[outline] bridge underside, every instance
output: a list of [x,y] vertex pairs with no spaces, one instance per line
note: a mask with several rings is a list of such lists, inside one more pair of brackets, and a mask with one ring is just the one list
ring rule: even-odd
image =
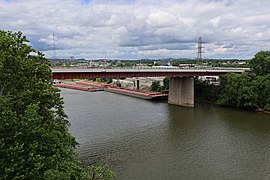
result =
[[217,76],[226,73],[216,72],[107,72],[103,71],[105,72],[53,72],[53,79],[71,79],[90,78],[123,78],[142,77],[164,77],[168,76],[173,77],[180,77],[178,76],[185,77],[204,76],[209,76],[209,75],[213,76]]
[[168,70],[160,69],[162,70],[140,69],[128,69],[130,70],[122,69],[90,69],[62,69],[64,70],[52,69],[53,79],[73,79],[96,78],[119,78],[154,77],[171,77],[168,103],[171,104],[183,106],[188,107],[194,107],[194,81],[193,77],[198,76],[217,76],[232,72],[241,73],[245,70],[228,70],[198,69],[194,69],[180,70],[182,69],[174,70]]
[[169,87],[169,96],[168,103],[170,104],[182,106],[187,107],[194,107],[194,81],[193,77],[171,77]]
[[[169,86],[169,92],[168,103],[170,104],[182,106],[187,107],[194,107],[194,76],[206,76],[210,74],[209,72],[164,72],[166,73],[158,72],[103,72],[70,72],[64,73],[66,72],[57,73],[53,72],[53,78],[56,79],[68,79],[91,78],[116,78],[139,77],[162,77],[169,76],[171,77]],[[215,73],[211,72],[211,75],[219,75],[224,74],[219,72]]]

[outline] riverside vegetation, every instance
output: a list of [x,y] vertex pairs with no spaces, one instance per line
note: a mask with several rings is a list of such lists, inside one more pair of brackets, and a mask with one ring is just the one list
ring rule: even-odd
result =
[[197,79],[195,82],[195,96],[197,100],[221,104],[219,105],[231,106],[239,108],[269,112],[270,110],[270,51],[260,51],[249,61],[249,65],[251,69],[251,72],[247,72],[240,74],[231,73],[221,77],[221,84],[218,86],[213,85],[206,82],[203,82]]
[[[239,108],[269,112],[270,110],[270,51],[259,51],[255,56],[255,57],[248,61],[248,65],[251,69],[251,72],[246,72],[241,74],[231,73],[220,77],[220,85],[211,84],[207,81],[205,81],[195,78],[195,100],[202,102],[214,103],[226,106],[230,106]],[[169,86],[169,79],[167,76],[163,81],[164,86],[161,86],[159,81],[154,81],[151,86],[151,91],[164,92],[168,92]]]
[[77,155],[74,150],[78,144],[75,139],[68,130],[69,124],[68,118],[64,111],[63,100],[60,96],[59,90],[52,85],[52,74],[50,68],[50,63],[41,52],[36,51],[32,47],[28,45],[28,41],[24,35],[23,37],[21,32],[14,32],[0,30],[0,129],[0,179],[113,179],[114,173],[105,166],[85,167],[77,160]]

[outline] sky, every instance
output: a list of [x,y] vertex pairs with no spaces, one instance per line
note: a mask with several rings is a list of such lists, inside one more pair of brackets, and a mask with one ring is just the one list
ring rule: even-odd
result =
[[229,58],[248,59],[253,57],[258,51],[265,50],[270,50],[270,0],[0,0],[0,30],[21,31],[30,41],[31,46],[44,53],[47,58],[51,58],[54,54],[59,58],[68,58],[72,56],[76,58],[95,59],[101,58],[114,59],[137,59],[178,58],[197,58],[197,43],[200,36],[204,42],[202,58]]

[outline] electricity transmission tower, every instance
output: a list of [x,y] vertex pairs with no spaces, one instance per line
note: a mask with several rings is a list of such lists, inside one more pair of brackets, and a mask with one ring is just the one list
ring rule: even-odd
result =
[[202,63],[202,53],[204,53],[202,50],[204,47],[201,45],[206,42],[203,42],[201,37],[199,37],[198,44],[197,59],[197,63],[198,65]]
[[52,44],[53,52],[52,59],[56,59],[56,55],[55,46],[55,35],[53,32],[53,37],[52,42],[53,40]]

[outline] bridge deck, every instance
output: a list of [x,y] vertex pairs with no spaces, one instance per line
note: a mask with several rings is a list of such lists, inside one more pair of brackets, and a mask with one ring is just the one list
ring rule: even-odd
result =
[[61,68],[62,69],[54,68],[52,70],[54,80],[55,79],[63,79],[86,78],[114,78],[137,77],[159,77],[170,76],[174,77],[181,76],[215,76],[224,74],[232,72],[237,73],[241,73],[247,71],[247,69],[231,68],[209,68],[199,69],[195,68],[183,69],[178,68],[176,69],[152,69],[154,68],[146,69],[139,69],[135,68],[131,69],[127,69],[123,68],[119,69],[91,69],[65,68],[67,69]]

